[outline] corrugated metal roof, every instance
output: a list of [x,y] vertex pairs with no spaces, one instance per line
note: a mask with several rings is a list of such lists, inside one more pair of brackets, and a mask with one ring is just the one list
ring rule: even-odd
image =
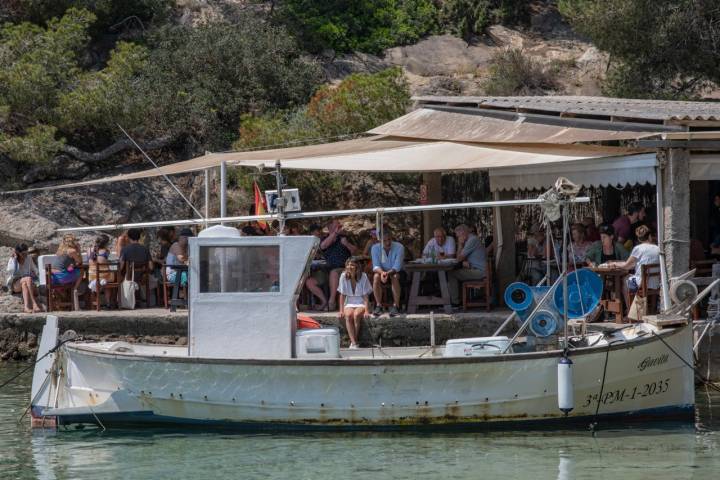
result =
[[700,102],[610,98],[604,97],[574,96],[493,97],[475,96],[420,96],[413,98],[421,104],[473,105],[479,107],[524,110],[562,114],[641,119],[657,121],[717,121],[720,125],[720,102]]
[[409,138],[452,141],[490,143],[532,143],[569,144],[579,142],[594,142],[642,138],[653,133],[642,130],[625,131],[581,128],[535,123],[522,118],[514,121],[458,112],[440,111],[429,108],[420,108],[408,114],[373,129],[369,133]]

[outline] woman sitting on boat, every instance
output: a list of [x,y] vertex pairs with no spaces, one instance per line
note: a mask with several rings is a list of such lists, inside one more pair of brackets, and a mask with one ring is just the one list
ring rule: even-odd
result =
[[586,258],[587,265],[591,267],[597,267],[598,265],[616,261],[623,261],[627,259],[628,253],[622,244],[616,241],[614,228],[610,224],[604,223],[599,226],[600,240],[592,244],[587,251]]
[[345,317],[346,325],[350,339],[350,348],[354,349],[358,348],[358,342],[362,321],[369,313],[369,295],[373,290],[366,273],[362,272],[356,260],[349,258],[345,264],[345,269],[340,278],[338,287],[339,299],[339,309],[338,318]]

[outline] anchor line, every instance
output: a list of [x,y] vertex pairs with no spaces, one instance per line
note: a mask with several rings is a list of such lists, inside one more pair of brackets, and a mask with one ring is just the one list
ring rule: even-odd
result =
[[598,422],[597,421],[603,393],[606,380],[607,367],[608,363],[610,350],[613,344],[621,342],[621,340],[615,340],[617,341],[608,342],[604,364],[600,391],[598,397],[595,414],[594,413],[593,420],[589,426],[594,436]]
[[659,335],[653,331],[652,333],[654,336],[661,340],[662,343],[683,363],[693,371],[696,377],[703,385],[712,389],[720,393],[720,387],[717,386],[708,379],[703,377],[701,373],[697,369],[695,366],[690,364]]
[[53,353],[63,345],[70,341],[76,340],[78,338],[69,338],[60,342],[54,347],[45,354],[39,358],[38,358],[25,368],[17,374],[12,377],[0,385],[0,390],[8,385],[18,378],[23,374],[32,368],[40,361],[49,355]]

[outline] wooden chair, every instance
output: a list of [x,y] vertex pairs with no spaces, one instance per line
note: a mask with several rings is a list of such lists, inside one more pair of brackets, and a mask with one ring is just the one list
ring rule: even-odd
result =
[[[166,264],[162,264],[161,267],[162,283],[164,304],[165,308],[174,311],[177,306],[187,308],[187,286],[181,286],[180,281],[182,272],[181,270],[187,271],[187,266],[171,266],[170,268],[176,268],[178,272],[176,276],[176,281],[168,281],[165,271],[169,266]],[[180,299],[180,291],[184,292],[184,300]]]
[[647,306],[647,314],[656,314],[660,291],[659,288],[652,289],[647,287],[652,279],[657,279],[657,282],[652,282],[659,285],[661,276],[659,264],[640,265],[641,285],[637,293],[642,298],[646,298]]
[[[98,263],[96,267],[94,275],[89,274],[89,281],[96,281],[96,290],[94,294],[91,294],[88,302],[91,309],[94,303],[96,311],[100,311],[102,303],[101,299],[104,295],[104,291],[114,291],[116,295],[110,295],[111,301],[114,297],[116,306],[117,306],[117,297],[120,286],[120,277],[117,263]],[[105,278],[107,280],[105,285],[101,287],[100,282],[101,278]]]
[[45,265],[45,279],[47,312],[63,309],[73,310],[74,306],[73,297],[73,284],[61,285],[54,284],[52,280],[52,268],[50,262]]
[[[492,257],[488,256],[486,260],[486,277],[481,280],[470,280],[462,283],[462,297],[463,311],[467,311],[468,308],[477,307],[485,307],[486,311],[492,310],[493,296],[493,264]],[[473,300],[472,296],[473,292],[482,292],[484,294],[481,300]]]

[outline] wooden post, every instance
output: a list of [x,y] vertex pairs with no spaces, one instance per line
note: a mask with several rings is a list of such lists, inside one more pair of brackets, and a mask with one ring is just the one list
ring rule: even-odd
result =
[[[442,196],[441,173],[422,173],[422,187],[425,191],[426,198],[421,198],[421,205],[425,200],[427,204],[438,204],[442,203]],[[442,211],[426,211],[422,213],[423,231],[423,247],[433,235],[433,229],[442,225]]]
[[[495,232],[494,237],[496,240],[496,272],[497,283],[498,289],[497,296],[500,302],[503,302],[503,297],[505,290],[509,284],[515,281],[516,275],[515,218],[515,211],[514,207],[494,208],[494,211],[500,213],[500,221],[501,235],[497,235],[497,221],[493,222]],[[514,199],[514,193],[511,191],[502,191],[496,194],[496,200],[510,200]],[[502,245],[497,244],[498,238],[502,238]]]

